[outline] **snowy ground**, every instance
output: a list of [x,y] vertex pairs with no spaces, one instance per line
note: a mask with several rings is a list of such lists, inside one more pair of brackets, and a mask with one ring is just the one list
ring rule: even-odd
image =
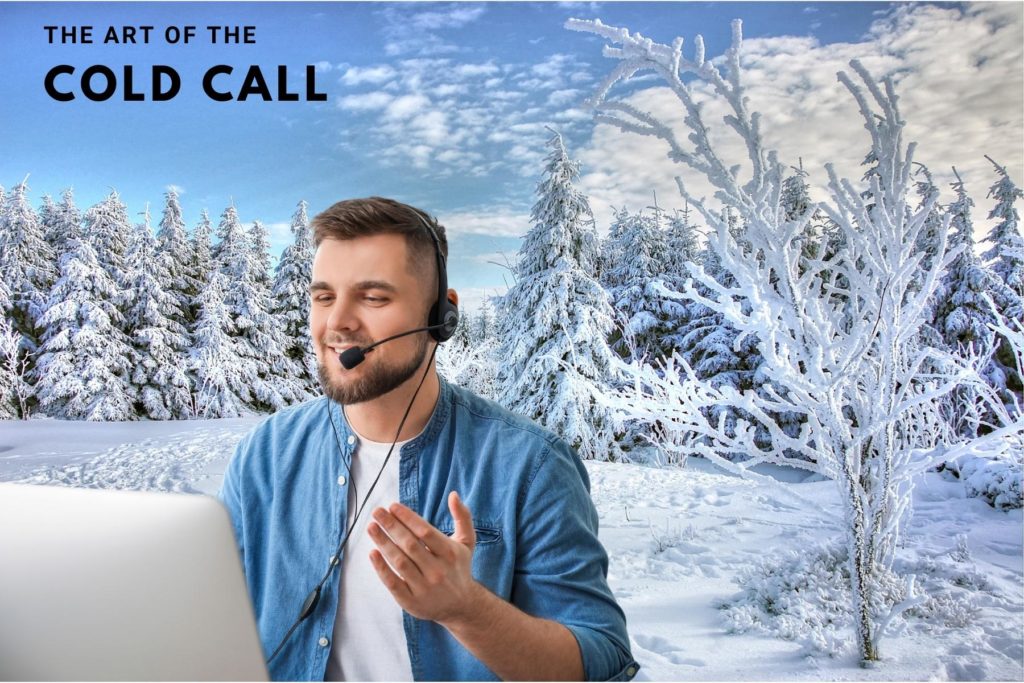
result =
[[[735,578],[767,557],[788,550],[793,558],[812,552],[819,543],[841,536],[838,525],[827,520],[827,513],[839,514],[837,497],[830,482],[791,483],[766,486],[723,474],[704,462],[691,460],[686,470],[659,470],[629,465],[587,463],[601,523],[601,537],[611,557],[609,581],[627,616],[634,656],[642,665],[640,680],[1024,680],[1024,569],[1021,510],[998,512],[977,498],[964,499],[963,485],[928,473],[917,481],[914,514],[897,562],[918,572],[920,583],[953,595],[941,620],[909,619],[882,642],[884,661],[872,670],[858,667],[854,656],[808,655],[804,644],[755,632],[731,633],[721,605],[741,592]],[[261,417],[191,422],[86,423],[45,420],[0,422],[0,481],[209,493],[215,492],[234,445]],[[957,552],[957,535],[965,534],[968,553]],[[800,479],[775,472],[779,479]]]

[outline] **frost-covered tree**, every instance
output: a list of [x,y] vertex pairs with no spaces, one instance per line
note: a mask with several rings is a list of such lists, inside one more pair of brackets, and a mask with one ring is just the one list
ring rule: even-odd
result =
[[198,288],[196,297],[191,300],[189,309],[190,319],[194,321],[198,318],[199,301],[199,294],[208,282],[213,270],[213,250],[211,242],[213,231],[212,224],[207,211],[203,208],[200,220],[194,228],[192,238],[190,242],[191,250],[191,259],[185,275],[195,281]]
[[194,342],[188,363],[188,369],[195,380],[193,415],[205,419],[224,417],[236,417],[245,414],[247,398],[237,393],[236,388],[243,387],[248,374],[236,350],[237,341],[226,332],[231,326],[230,314],[224,302],[224,290],[228,280],[223,274],[214,271],[199,297],[199,312],[193,336]]
[[639,212],[632,215],[623,208],[618,213],[604,246],[604,266],[602,280],[612,302],[619,328],[610,337],[611,346],[620,356],[631,359],[643,357],[652,358],[671,352],[666,343],[667,336],[684,314],[683,306],[659,294],[665,284],[668,261],[666,236],[658,221],[658,214]]
[[147,209],[144,222],[137,227],[137,235],[126,256],[128,286],[125,303],[126,331],[132,347],[132,380],[139,412],[153,420],[184,419],[191,417],[191,389],[185,362],[190,341],[183,323],[184,316],[177,298],[165,289],[165,283],[172,281],[167,267],[168,259],[162,258],[151,228]]
[[126,284],[126,264],[125,260],[128,250],[135,235],[135,231],[127,212],[127,207],[121,200],[116,190],[112,190],[104,200],[88,209],[84,214],[85,234],[94,250],[99,263],[106,271],[111,280],[119,290],[123,291]]
[[991,296],[997,284],[992,273],[983,265],[974,251],[974,228],[971,213],[973,201],[966,192],[963,181],[954,168],[955,181],[951,184],[956,197],[947,210],[950,220],[947,251],[958,251],[943,276],[933,298],[935,302],[933,325],[942,335],[947,346],[952,349],[969,346],[986,347],[990,345],[993,334],[989,326],[996,322],[992,311],[987,305],[984,294]]
[[9,304],[8,314],[14,329],[22,338],[23,352],[32,366],[31,355],[37,350],[43,331],[40,319],[45,309],[48,295],[56,277],[54,253],[44,238],[43,228],[35,211],[28,201],[27,179],[14,187],[5,198],[0,216],[0,271],[8,288]]
[[467,329],[471,343],[482,345],[494,340],[497,333],[497,322],[495,317],[494,308],[489,298],[484,298],[479,309],[471,319],[472,324]]
[[235,341],[234,350],[238,355],[240,374],[226,376],[229,381],[237,379],[237,384],[230,385],[231,391],[242,398],[248,406],[256,410],[280,409],[297,398],[291,385],[278,381],[273,370],[273,363],[283,358],[283,350],[273,330],[269,309],[269,292],[264,291],[258,283],[261,279],[257,272],[261,259],[255,254],[251,238],[240,222],[236,208],[232,205],[223,212],[217,232],[218,242],[213,250],[212,265],[224,278],[223,303],[228,312],[228,324],[224,331]]
[[[453,336],[448,342],[439,346],[437,354],[438,371],[449,381],[464,387],[476,394],[494,400],[498,400],[495,382],[497,371],[496,357],[498,350],[497,340],[492,334],[476,339],[471,330],[475,329],[480,315],[474,315],[468,310],[461,310],[459,323]],[[490,307],[489,301],[484,301]]]
[[319,389],[317,363],[310,336],[309,322],[311,267],[314,252],[307,214],[307,205],[305,201],[300,201],[291,220],[292,243],[285,248],[276,269],[272,290],[271,311],[280,323],[282,330],[282,345],[284,356],[293,364],[292,377],[306,394],[314,396]]
[[193,303],[202,285],[202,281],[197,279],[193,270],[194,254],[189,239],[176,189],[171,186],[165,193],[165,202],[157,235],[156,257],[161,261],[163,286],[165,291],[175,302],[175,310],[168,315],[177,325],[186,326],[193,320]]
[[282,321],[271,314],[271,264],[269,238],[263,222],[255,221],[249,232],[250,252],[249,289],[245,296],[248,307],[247,319],[252,323],[245,327],[236,319],[248,344],[254,349],[255,371],[260,381],[255,388],[255,397],[264,405],[259,407],[271,407],[275,410],[308,397],[305,387],[296,376],[296,367],[284,354],[284,338]]
[[[886,605],[880,578],[892,568],[893,555],[912,500],[913,476],[934,462],[921,451],[950,439],[939,409],[942,398],[967,381],[985,387],[977,374],[979,359],[967,360],[917,345],[917,332],[942,269],[956,256],[951,253],[918,278],[921,257],[914,248],[929,210],[907,211],[914,146],[902,143],[903,123],[891,78],[879,85],[856,59],[849,64],[864,85],[842,72],[838,77],[856,101],[871,139],[871,160],[878,172],[868,175],[866,195],[827,165],[830,199],[823,207],[846,240],[842,255],[831,261],[804,258],[799,238],[809,217],[787,221],[780,200],[784,169],[775,152],[764,149],[760,116],[750,111],[740,72],[741,22],[733,22],[733,41],[720,66],[705,58],[702,38],[698,36],[693,59],[683,57],[681,38],[666,46],[627,30],[573,18],[566,27],[596,34],[613,44],[604,54],[621,62],[590,98],[599,120],[629,132],[655,136],[668,144],[670,159],[705,177],[715,188],[716,200],[735,209],[745,222],[744,236],[755,258],[735,239],[722,215],[690,195],[680,177],[676,183],[712,229],[709,242],[736,285],[726,287],[696,266],[691,272],[714,296],[704,296],[691,283],[684,296],[719,312],[743,335],[757,335],[768,381],[766,393],[717,389],[699,380],[681,358],[671,358],[659,368],[635,368],[636,388],[608,402],[621,405],[627,414],[657,420],[680,433],[700,435],[689,444],[691,449],[747,477],[752,467],[762,463],[784,464],[818,473],[835,481],[843,503],[857,646],[865,663],[879,658],[879,640],[891,618],[920,601],[909,578],[906,601]],[[641,71],[651,71],[664,79],[684,110],[690,147],[683,146],[670,125],[622,99],[609,100],[611,87]],[[696,83],[706,87],[730,109],[725,121],[746,152],[746,166],[731,167],[719,155],[692,89]],[[701,406],[726,405],[742,408],[753,420],[730,433],[707,418]],[[969,444],[1000,448],[1008,436],[1024,432],[1024,419],[1001,427]],[[797,435],[785,434],[773,417],[784,410],[800,414],[806,421]],[[919,371],[923,359],[940,357],[948,370],[924,377]],[[767,450],[756,445],[756,423],[770,431],[772,445]],[[840,290],[820,277],[825,269],[845,278],[849,286]],[[731,452],[748,458],[738,465],[722,457]],[[921,290],[910,292],[915,277]]]
[[[993,292],[994,306],[1009,321],[1024,322],[1024,237],[1021,232],[1020,216],[1014,205],[1024,194],[1010,179],[1005,169],[986,156],[994,165],[1000,178],[991,187],[987,196],[996,200],[996,204],[988,215],[989,219],[998,221],[984,241],[991,243],[991,247],[981,255],[1004,287],[1000,292]],[[1008,340],[999,334],[995,351],[988,373],[989,382],[998,390],[1006,404],[1020,403],[1024,394],[1024,379],[1015,364]]]
[[998,221],[984,241],[991,243],[991,247],[982,254],[982,258],[992,269],[995,274],[1020,297],[1024,297],[1024,237],[1021,230],[1020,216],[1014,205],[1024,194],[1011,180],[1005,168],[996,164],[991,158],[987,157],[994,165],[999,176],[999,180],[991,186],[988,196],[996,200],[996,205],[988,215],[989,219]]
[[118,297],[117,287],[101,264],[89,240],[82,238],[71,242],[60,264],[59,277],[50,294],[47,308],[41,319],[45,329],[37,365],[39,377],[36,393],[42,407],[49,415],[69,419],[104,421],[132,420],[137,418],[133,405],[134,393],[130,381],[131,348],[122,331],[123,320],[115,302]]
[[545,174],[537,188],[537,200],[530,215],[533,225],[520,248],[515,284],[504,297],[500,316],[502,349],[499,356],[503,359],[497,380],[500,399],[506,407],[546,426],[574,446],[584,459],[610,460],[619,456],[611,410],[599,403],[596,396],[612,375],[613,354],[604,341],[612,327],[612,312],[606,293],[591,276],[598,254],[592,214],[587,198],[573,185],[579,174],[579,163],[570,159],[559,133],[551,136]]

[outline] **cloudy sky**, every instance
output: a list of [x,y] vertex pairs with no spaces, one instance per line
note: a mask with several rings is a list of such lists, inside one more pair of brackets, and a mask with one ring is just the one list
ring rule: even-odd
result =
[[[681,205],[673,178],[679,173],[698,196],[707,190],[700,180],[666,159],[664,144],[595,124],[583,101],[616,63],[601,56],[602,40],[563,28],[567,18],[599,19],[666,43],[703,34],[709,57],[718,57],[729,45],[730,20],[743,19],[743,63],[752,108],[762,111],[765,140],[788,165],[802,162],[821,200],[825,162],[835,162],[838,172],[859,180],[869,141],[852,99],[835,77],[855,57],[876,75],[894,76],[910,140],[919,142],[917,160],[929,165],[948,198],[954,165],[975,200],[979,237],[992,204],[984,197],[995,176],[985,153],[1005,165],[1018,184],[1024,182],[1024,5],[1017,3],[784,3],[21,3],[0,5],[0,54],[6,67],[0,76],[0,185],[10,188],[28,174],[33,200],[73,186],[80,206],[88,206],[116,187],[134,215],[150,204],[156,222],[166,186],[178,186],[190,225],[205,207],[215,219],[233,201],[244,221],[261,220],[271,226],[275,253],[288,242],[287,222],[297,202],[305,198],[314,214],[340,198],[381,194],[414,203],[438,215],[452,235],[451,281],[470,305],[504,289],[508,262],[525,234],[551,127],[563,133],[571,154],[583,162],[582,186],[591,198],[599,230],[605,231],[614,206],[636,210],[654,203],[669,209]],[[275,93],[279,65],[287,66],[287,90],[304,93],[306,64],[315,67],[314,90],[327,94],[326,102],[213,102],[200,87],[205,71],[218,63],[234,67],[216,81],[220,89],[238,91],[249,65],[259,65]],[[150,66],[171,65],[181,76],[181,92],[170,102],[123,102],[124,67],[131,65],[135,92],[151,93]],[[621,94],[678,126],[681,116],[669,93],[652,78],[641,79]],[[81,95],[81,71],[101,63],[119,75],[118,92],[107,102],[90,102]],[[705,111],[723,155],[740,163],[742,148],[720,127],[721,105],[709,99]],[[42,85],[46,72],[60,63],[75,66],[75,74],[57,79],[60,89],[76,93],[75,101],[62,103],[47,96]],[[148,44],[102,43],[108,26],[153,26]],[[93,43],[49,44],[44,26],[93,27]],[[255,26],[255,44],[213,43],[207,26]],[[166,27],[196,25],[191,44],[165,42]]]

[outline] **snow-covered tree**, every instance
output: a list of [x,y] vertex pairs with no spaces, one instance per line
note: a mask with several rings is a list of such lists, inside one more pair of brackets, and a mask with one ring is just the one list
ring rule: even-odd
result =
[[132,347],[132,368],[131,378],[140,412],[153,420],[186,419],[191,416],[191,388],[185,365],[190,341],[182,321],[184,317],[177,298],[165,289],[165,283],[172,281],[167,267],[168,259],[162,258],[150,227],[148,207],[144,222],[137,227],[137,235],[126,256],[128,288],[125,303],[126,331]]
[[[842,72],[838,77],[857,102],[872,144],[870,158],[875,167],[864,194],[827,165],[830,200],[823,207],[847,242],[840,259],[805,259],[799,239],[808,217],[788,221],[780,203],[784,169],[775,152],[764,149],[760,115],[750,112],[740,70],[741,22],[733,22],[733,40],[720,67],[705,58],[703,40],[698,35],[693,59],[683,57],[681,38],[666,46],[627,30],[573,18],[566,27],[596,34],[613,44],[604,54],[621,62],[590,100],[602,121],[626,131],[655,136],[668,144],[670,158],[706,178],[715,188],[716,200],[735,209],[745,223],[744,236],[756,258],[737,242],[723,216],[689,194],[679,176],[676,183],[712,229],[709,242],[736,285],[726,287],[696,266],[690,271],[714,296],[705,296],[691,283],[683,296],[720,312],[743,336],[757,335],[767,380],[764,393],[717,389],[701,381],[677,355],[658,367],[634,367],[635,390],[609,400],[633,416],[648,416],[683,434],[696,434],[689,447],[725,467],[752,477],[751,467],[764,463],[784,464],[818,473],[836,482],[843,503],[857,643],[863,661],[879,659],[879,641],[891,617],[921,601],[909,578],[906,601],[887,606],[879,577],[891,568],[894,551],[910,506],[914,475],[935,461],[921,453],[950,438],[940,412],[941,399],[966,381],[985,388],[978,375],[979,358],[965,359],[917,345],[917,332],[942,269],[956,256],[951,253],[918,278],[921,257],[914,249],[930,207],[907,210],[914,145],[903,147],[903,123],[891,78],[879,85],[856,59],[849,64],[864,85]],[[669,124],[621,99],[609,100],[611,87],[641,71],[652,71],[664,80],[683,107],[691,148],[684,148]],[[705,86],[730,109],[725,121],[747,153],[746,166],[729,167],[717,152],[692,89],[695,84]],[[746,410],[754,424],[737,424],[732,434],[707,418],[701,406],[728,405]],[[969,444],[999,447],[1007,436],[1024,432],[1024,420],[1002,426]],[[806,421],[797,435],[786,434],[775,422],[775,413],[798,412]],[[940,357],[948,369],[941,375],[921,376],[920,363],[928,357]],[[838,291],[819,276],[826,268],[848,280],[848,288]],[[768,429],[772,442],[767,450],[756,444],[754,423]],[[732,452],[748,458],[738,465],[722,457]],[[916,277],[921,290],[910,291]]]
[[37,350],[43,330],[40,319],[45,309],[49,291],[56,277],[54,253],[44,238],[43,228],[35,211],[28,201],[27,179],[14,187],[5,199],[0,217],[0,268],[9,293],[9,304],[8,315],[15,331],[21,335],[23,350],[28,357]]
[[662,296],[659,291],[665,284],[668,261],[666,236],[658,221],[658,214],[640,212],[632,215],[623,208],[618,213],[603,248],[605,252],[602,280],[612,302],[619,328],[610,338],[614,350],[621,356],[654,358],[670,352],[664,341],[684,312],[681,305]]
[[982,254],[982,258],[992,269],[995,274],[1020,297],[1024,297],[1024,237],[1021,230],[1020,216],[1014,205],[1024,194],[1011,180],[1005,168],[987,158],[993,163],[999,176],[999,180],[991,186],[988,196],[996,200],[996,204],[987,218],[998,221],[984,241],[991,243],[991,247]]
[[[993,293],[995,309],[1010,321],[1024,322],[1024,237],[1021,232],[1020,216],[1014,205],[1024,194],[1012,181],[1004,168],[986,156],[994,165],[1000,179],[990,187],[988,197],[995,199],[997,203],[987,217],[998,221],[984,241],[991,243],[991,247],[982,254],[982,258],[1005,288]],[[1000,334],[988,373],[989,382],[998,390],[1006,404],[1020,403],[1024,392],[1024,379],[1015,364],[1008,340]]]
[[471,319],[472,323],[467,329],[470,340],[474,344],[482,345],[494,340],[497,332],[497,322],[495,317],[494,308],[489,298],[484,298],[479,309]]
[[98,261],[105,270],[113,283],[122,291],[126,284],[126,267],[125,258],[134,236],[135,231],[127,212],[127,207],[121,200],[116,190],[112,190],[104,200],[88,209],[84,214],[85,234],[93,248]]
[[[477,339],[471,331],[476,327],[480,316],[474,315],[468,310],[460,310],[460,319],[454,335],[445,343],[439,346],[436,358],[439,372],[449,381],[466,388],[478,395],[494,400],[498,400],[495,382],[497,371],[496,356],[498,349],[497,339],[491,334]],[[490,325],[494,326],[493,315]]]
[[285,248],[276,269],[272,290],[271,311],[281,326],[283,355],[292,363],[292,377],[306,394],[315,395],[319,387],[317,363],[310,336],[309,323],[311,268],[314,253],[307,214],[307,205],[305,201],[300,201],[291,220],[292,243]]
[[570,159],[559,133],[551,136],[545,174],[537,189],[538,199],[530,215],[533,225],[520,248],[515,284],[504,297],[499,318],[502,362],[497,380],[500,400],[510,409],[543,424],[574,446],[583,458],[607,460],[619,457],[611,411],[595,398],[612,374],[613,353],[604,342],[612,327],[612,312],[606,293],[591,276],[598,255],[592,213],[586,198],[574,185],[579,175],[579,163]]
[[165,203],[157,235],[157,244],[156,255],[161,262],[164,291],[175,300],[175,310],[169,314],[170,319],[179,325],[186,326],[193,320],[193,303],[203,283],[193,271],[194,263],[194,255],[182,214],[177,192],[173,186],[165,192]]
[[258,283],[260,277],[257,272],[260,260],[254,252],[251,238],[239,220],[236,208],[232,205],[224,211],[217,232],[218,242],[213,251],[213,267],[224,277],[223,302],[228,312],[228,324],[224,330],[235,341],[234,350],[238,355],[240,374],[227,376],[228,382],[237,378],[238,384],[229,385],[232,392],[242,398],[248,406],[256,410],[280,409],[298,398],[293,385],[278,381],[273,370],[273,363],[285,357],[280,343],[274,332],[269,311],[269,293],[262,290]]
[[122,317],[115,303],[118,294],[115,284],[101,264],[89,240],[83,238],[69,242],[69,249],[60,262],[59,278],[51,291],[47,308],[41,319],[45,329],[37,365],[39,377],[36,392],[41,405],[50,415],[60,418],[108,421],[136,419],[130,375],[131,349],[122,331]]
[[195,281],[198,288],[196,296],[191,300],[189,309],[190,319],[194,321],[198,318],[199,303],[198,305],[199,294],[206,285],[214,269],[213,260],[213,250],[211,242],[213,232],[212,223],[206,209],[202,209],[200,220],[195,227],[190,243],[191,249],[191,259],[185,275]]
[[244,386],[248,374],[236,350],[237,342],[226,332],[231,326],[230,314],[224,302],[224,292],[228,278],[215,270],[199,296],[199,312],[193,336],[194,340],[187,368],[195,379],[195,389],[193,413],[195,417],[206,419],[225,417],[236,417],[245,414],[246,397],[238,394],[236,389]]

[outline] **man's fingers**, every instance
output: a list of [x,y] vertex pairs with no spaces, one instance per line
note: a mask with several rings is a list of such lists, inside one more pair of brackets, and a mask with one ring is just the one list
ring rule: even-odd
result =
[[422,573],[414,560],[386,534],[382,527],[374,522],[367,525],[367,532],[387,561],[406,581],[418,581],[422,579]]
[[411,597],[411,592],[405,581],[392,570],[385,560],[382,554],[379,550],[372,550],[369,555],[371,562],[381,581],[388,589],[400,602]]
[[401,523],[436,555],[445,559],[451,559],[450,555],[446,550],[446,543],[450,540],[447,535],[440,531],[416,513],[400,503],[395,503],[390,506],[389,510],[394,516]]
[[467,546],[472,550],[475,546],[475,530],[473,524],[471,511],[462,501],[460,497],[456,491],[452,491],[449,495],[448,500],[449,509],[454,520],[454,528],[453,539]]
[[431,551],[424,544],[416,533],[411,529],[399,518],[383,508],[376,508],[372,514],[373,518],[387,533],[396,545],[400,548],[415,562],[422,568],[426,566],[434,559],[431,555]]

